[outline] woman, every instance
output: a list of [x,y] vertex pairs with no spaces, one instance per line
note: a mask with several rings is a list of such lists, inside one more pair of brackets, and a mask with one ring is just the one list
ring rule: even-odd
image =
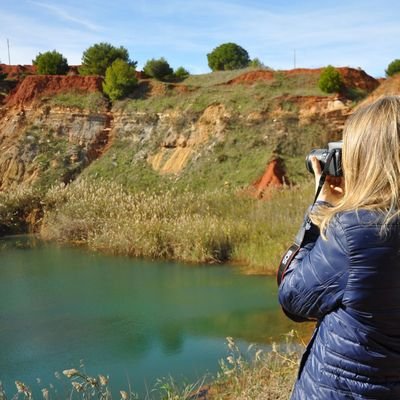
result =
[[[284,310],[296,320],[307,319],[317,319],[317,327],[302,359],[298,376],[292,395],[292,400],[324,399],[400,399],[400,97],[392,96],[382,98],[354,113],[347,122],[343,136],[343,159],[344,183],[333,177],[327,178],[311,216],[314,226],[307,234],[301,248],[287,269],[279,288],[279,300]],[[317,183],[321,174],[319,162],[314,158],[312,162]]]

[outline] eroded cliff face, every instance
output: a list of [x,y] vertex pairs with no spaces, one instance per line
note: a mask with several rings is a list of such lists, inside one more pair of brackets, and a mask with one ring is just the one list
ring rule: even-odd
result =
[[[101,107],[91,111],[70,107],[51,106],[46,99],[58,93],[75,89],[86,92],[99,92],[102,78],[73,76],[59,77],[48,77],[28,76],[9,97],[7,103],[0,110],[0,190],[7,190],[17,185],[43,180],[49,184],[53,182],[69,182],[93,161],[104,155],[116,140],[137,145],[133,159],[145,161],[157,172],[163,175],[172,174],[179,175],[191,162],[195,163],[203,154],[212,152],[213,146],[226,140],[232,133],[232,125],[237,125],[245,129],[266,130],[276,136],[285,136],[288,117],[301,127],[317,122],[327,127],[326,138],[333,137],[340,132],[347,117],[352,110],[352,102],[343,97],[286,95],[276,96],[267,109],[245,113],[235,113],[224,104],[213,102],[201,111],[169,109],[163,112],[118,111]],[[268,179],[255,176],[254,180],[257,184],[257,196],[261,197],[268,182],[278,185],[286,181],[280,176],[270,178],[271,172],[283,169],[265,167]],[[226,84],[251,84],[259,80],[271,80],[273,75],[269,70],[252,74],[246,74],[236,81],[231,81]],[[360,79],[359,87],[371,90],[378,84],[370,77],[363,79],[359,73],[346,71],[348,77]]]
[[[351,110],[349,105],[337,99],[300,97],[301,96],[281,98],[272,111],[265,113],[251,113],[234,117],[223,104],[213,104],[200,113],[195,114],[172,111],[160,113],[136,112],[113,112],[109,111],[91,112],[63,107],[53,107],[43,104],[38,104],[28,107],[15,107],[4,110],[0,122],[0,190],[5,190],[22,183],[31,183],[47,174],[60,174],[55,181],[69,182],[84,168],[107,151],[115,139],[132,142],[140,146],[141,150],[134,154],[134,158],[146,160],[151,167],[160,174],[180,174],[191,160],[196,160],[204,147],[213,145],[224,140],[227,133],[227,126],[234,118],[249,129],[254,125],[261,126],[275,120],[278,133],[284,134],[285,116],[294,114],[286,110],[284,104],[291,102],[296,105],[299,124],[307,124],[317,119],[324,119],[330,124],[332,132],[340,131],[348,114]],[[155,145],[154,136],[158,138]]]
[[55,182],[68,182],[76,176],[82,169],[99,156],[109,140],[109,126],[111,117],[105,112],[96,114],[74,110],[44,106],[22,109],[14,108],[7,111],[0,120],[0,190],[6,190],[22,183],[31,183],[46,176]]

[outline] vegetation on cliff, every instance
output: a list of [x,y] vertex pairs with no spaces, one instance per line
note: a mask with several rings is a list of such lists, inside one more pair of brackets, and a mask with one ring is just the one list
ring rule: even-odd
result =
[[225,43],[218,46],[211,51],[207,56],[209,66],[212,71],[225,70],[233,70],[243,68],[249,66],[250,59],[248,53],[244,48],[240,46],[235,43]]
[[[25,181],[43,196],[38,207],[45,216],[40,220],[41,232],[48,238],[84,243],[94,249],[135,256],[172,258],[193,262],[238,262],[260,272],[272,272],[281,253],[294,234],[291,228],[287,229],[288,221],[300,221],[304,209],[311,198],[309,183],[311,179],[304,166],[304,156],[313,147],[320,147],[330,140],[339,138],[341,127],[353,103],[324,94],[318,87],[319,70],[270,71],[250,68],[242,71],[220,71],[202,76],[189,76],[181,85],[141,79],[127,100],[113,102],[111,109],[99,90],[101,82],[94,77],[27,77],[8,101],[9,105],[29,105],[28,109],[0,120],[1,128],[4,135],[0,186],[5,190]],[[285,183],[286,187],[280,190],[265,190],[259,184],[271,160],[279,160],[285,179],[279,178],[279,184]],[[347,87],[367,88],[375,84],[362,76],[362,71],[340,70]],[[84,85],[90,92],[74,91],[69,87],[75,82]],[[2,194],[3,204],[9,205],[7,192]],[[254,198],[269,198],[267,203]],[[31,215],[31,209],[20,215]]]
[[395,59],[390,63],[385,71],[386,75],[388,76],[392,76],[400,72],[400,59]]
[[105,75],[105,79],[103,85],[103,90],[106,95],[113,101],[126,97],[128,93],[131,93],[134,88],[137,84],[137,79],[135,76],[135,70],[130,64],[125,61],[120,59],[116,59],[107,69]]
[[44,53],[40,53],[36,56],[35,60],[32,61],[33,65],[37,67],[37,73],[43,75],[63,75],[67,73],[69,69],[68,63],[66,58],[60,53],[55,50],[51,51],[48,51]]
[[321,90],[327,93],[338,93],[341,89],[343,85],[343,81],[339,72],[333,66],[329,65],[322,72],[319,79],[318,85]]
[[82,57],[82,64],[79,69],[79,73],[82,75],[99,75],[104,76],[108,67],[110,67],[115,60],[119,59],[129,63],[133,68],[136,64],[136,62],[130,60],[128,50],[122,46],[117,47],[105,42],[97,43],[91,46],[84,51]]

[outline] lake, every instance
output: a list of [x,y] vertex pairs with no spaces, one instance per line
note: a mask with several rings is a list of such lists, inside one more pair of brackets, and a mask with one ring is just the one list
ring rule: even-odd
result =
[[8,397],[15,393],[14,380],[21,380],[37,392],[51,384],[58,385],[57,372],[70,368],[80,368],[81,363],[89,375],[105,374],[110,376],[110,386],[117,393],[131,385],[134,391],[141,393],[153,387],[157,378],[172,376],[178,380],[194,381],[207,373],[214,374],[219,368],[218,360],[227,356],[226,336],[231,336],[244,348],[252,342],[266,347],[273,341],[281,341],[284,334],[296,326],[289,321],[278,308],[275,277],[243,276],[234,266],[186,265],[169,262],[155,262],[97,254],[81,249],[64,247],[44,243],[31,236],[6,238],[0,239],[0,379],[7,390]]

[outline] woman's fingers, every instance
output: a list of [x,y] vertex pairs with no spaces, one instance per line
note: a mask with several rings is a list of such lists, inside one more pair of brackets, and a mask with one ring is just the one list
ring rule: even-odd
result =
[[316,156],[312,156],[311,158],[311,162],[313,170],[315,175],[321,175],[322,173],[322,171],[320,163]]

